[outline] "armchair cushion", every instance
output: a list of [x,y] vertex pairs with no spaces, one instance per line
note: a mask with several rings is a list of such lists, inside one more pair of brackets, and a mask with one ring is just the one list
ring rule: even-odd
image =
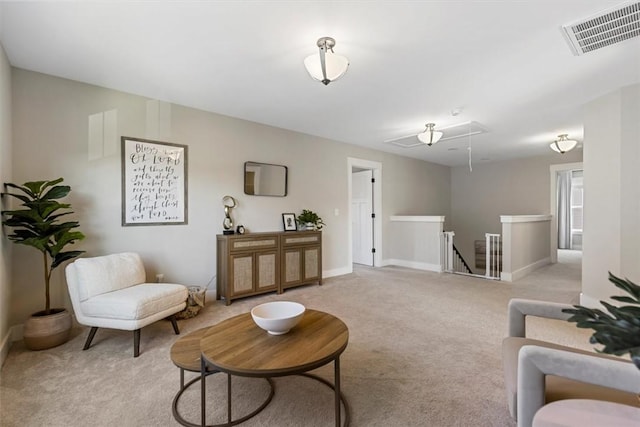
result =
[[82,311],[86,316],[112,319],[133,320],[143,319],[181,304],[185,302],[187,290],[183,285],[163,283],[159,284],[149,283],[143,283],[114,291],[101,294],[81,302]]
[[74,263],[78,281],[83,284],[78,288],[80,301],[85,301],[94,296],[140,284],[145,282],[146,276],[142,262],[138,254],[134,253],[121,253],[112,255],[90,258],[79,258]]

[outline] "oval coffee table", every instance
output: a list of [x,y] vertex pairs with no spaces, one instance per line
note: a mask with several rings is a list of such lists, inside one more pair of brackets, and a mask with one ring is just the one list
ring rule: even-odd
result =
[[[335,422],[337,427],[341,426],[341,402],[344,406],[346,427],[349,423],[349,409],[346,399],[340,391],[340,367],[339,358],[348,343],[348,328],[341,320],[325,312],[307,309],[299,323],[286,334],[277,336],[269,334],[255,324],[249,313],[242,314],[221,322],[207,329],[200,342],[201,358],[201,373],[203,377],[212,369],[227,373],[227,411],[228,423],[232,424],[231,403],[231,376],[255,377],[268,378],[292,375],[302,375],[319,381],[333,389],[335,397]],[[308,372],[334,361],[334,384]],[[205,425],[205,392],[203,386],[201,396],[202,414],[202,424]]]

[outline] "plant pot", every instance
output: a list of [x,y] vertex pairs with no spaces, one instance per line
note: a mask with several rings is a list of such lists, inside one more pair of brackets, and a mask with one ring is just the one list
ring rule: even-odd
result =
[[51,309],[51,314],[46,314],[42,311],[32,314],[30,318],[24,323],[23,336],[24,342],[26,347],[31,350],[42,350],[54,347],[62,344],[68,341],[72,325],[70,313],[65,309],[61,308]]

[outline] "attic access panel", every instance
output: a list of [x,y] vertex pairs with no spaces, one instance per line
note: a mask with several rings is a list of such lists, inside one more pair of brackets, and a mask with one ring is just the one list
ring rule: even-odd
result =
[[[434,129],[438,131],[443,132],[443,136],[438,142],[471,136],[488,132],[488,129],[483,125],[475,121],[471,121]],[[423,145],[426,145],[416,139],[417,134],[394,140],[387,140],[392,144],[405,148],[410,148]]]

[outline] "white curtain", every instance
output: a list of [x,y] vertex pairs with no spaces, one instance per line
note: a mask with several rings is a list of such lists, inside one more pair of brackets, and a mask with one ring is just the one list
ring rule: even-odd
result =
[[558,249],[571,249],[571,177],[572,171],[568,170],[568,171],[558,171],[557,188],[557,202],[558,234]]

